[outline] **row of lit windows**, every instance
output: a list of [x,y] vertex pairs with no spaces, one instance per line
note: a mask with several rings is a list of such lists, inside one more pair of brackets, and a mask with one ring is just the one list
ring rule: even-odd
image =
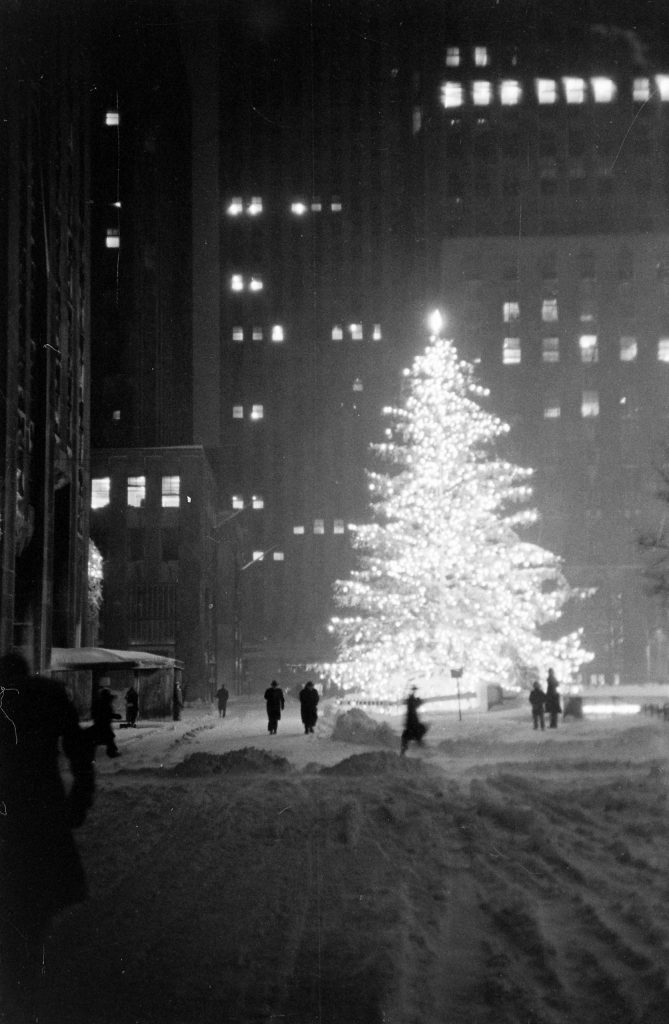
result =
[[230,281],[230,287],[231,291],[238,293],[243,291],[254,292],[262,291],[264,286],[262,278],[256,275],[248,276],[237,273],[231,276]]
[[[315,518],[313,521],[313,535],[325,535],[326,531],[325,524],[325,520],[321,518]],[[332,532],[336,535],[343,535],[345,532],[345,523],[343,519],[334,519]],[[293,526],[293,534],[296,536],[304,536],[307,530],[303,524]]]
[[[581,334],[577,340],[582,363],[597,363],[599,359],[599,349],[598,336],[594,334]],[[502,359],[504,364],[509,365],[520,364],[522,360],[522,346],[520,337],[505,337],[503,341]],[[638,344],[635,336],[620,336],[618,354],[621,362],[634,362],[638,355]],[[558,337],[543,337],[542,342],[542,362],[547,363],[558,363],[560,359],[560,341]],[[669,363],[669,338],[663,338],[658,341],[657,352],[657,361],[664,363]]]
[[[612,79],[604,76],[595,76],[588,79],[575,76],[566,76],[559,79],[537,77],[534,81],[534,92],[537,102],[542,105],[552,105],[562,99],[568,104],[584,104],[591,98],[596,103],[609,103],[616,99],[618,90],[616,82]],[[458,81],[444,81],[441,86],[441,104],[448,109],[462,106],[469,100],[476,106],[483,107],[491,105],[497,98],[504,107],[518,105],[524,99],[525,85],[519,79],[505,79],[499,82],[487,80],[475,80],[469,83]],[[652,77],[636,77],[632,84],[632,97],[635,102],[647,102],[654,94],[663,102],[669,101],[669,74],[659,74]]]
[[[180,504],[180,477],[177,475],[161,476],[161,508],[178,508]],[[91,509],[97,509],[106,507],[110,504],[111,486],[111,477],[99,477],[91,479]],[[141,507],[145,504],[146,496],[146,476],[129,476],[126,482],[126,503],[128,507]]]
[[[266,338],[272,342],[279,343],[285,341],[285,332],[283,326],[278,323],[266,328],[261,325],[255,325],[249,328],[242,325],[236,325],[231,328],[231,338],[233,342],[242,343],[249,340],[254,341],[262,341]],[[338,324],[331,328],[331,338],[335,341],[351,340],[356,341],[362,341],[366,340],[378,341],[382,340],[382,330],[380,324],[367,325],[366,328],[361,322],[345,326]]]
[[[327,209],[331,212],[338,213],[342,211],[342,200],[337,196],[332,196],[330,200],[324,202],[320,197],[314,197],[309,200],[302,198],[296,198],[289,203],[289,211],[294,215],[300,217],[310,213],[320,213]],[[265,208],[263,198],[258,196],[253,196],[247,200],[242,197],[236,196],[231,199],[226,208],[228,216],[237,217],[244,215],[255,217],[264,212]]]
[[238,325],[232,327],[231,334],[232,341],[241,343],[246,340],[261,341],[266,337],[274,343],[279,343],[285,341],[285,334],[283,325],[275,324],[268,328],[259,325],[255,325],[250,328],[244,328],[244,326]]
[[[248,418],[253,421],[258,421],[264,419],[264,406],[261,404],[252,404],[248,412]],[[232,419],[245,419],[244,405],[233,405],[232,410]]]
[[[476,67],[484,67],[489,65],[490,59],[488,47],[484,46],[476,46],[472,48],[471,55],[473,63]],[[445,63],[447,67],[457,67],[461,66],[463,54],[460,47],[453,46],[447,48],[445,58]]]

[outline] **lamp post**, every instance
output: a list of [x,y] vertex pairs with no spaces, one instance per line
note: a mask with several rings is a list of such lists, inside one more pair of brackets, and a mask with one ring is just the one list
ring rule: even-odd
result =
[[452,668],[450,674],[451,674],[451,678],[456,680],[456,686],[458,709],[459,720],[462,721],[461,700],[461,694],[460,683],[463,673],[462,667],[458,668]]

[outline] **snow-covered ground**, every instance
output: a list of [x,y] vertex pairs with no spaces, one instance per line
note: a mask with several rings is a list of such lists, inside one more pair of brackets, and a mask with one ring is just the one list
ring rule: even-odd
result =
[[[112,762],[99,751],[97,804],[77,836],[89,877],[90,899],[57,918],[47,947],[39,1024],[478,1024],[660,1024],[669,1022],[669,723],[656,716],[600,716],[562,722],[557,731],[534,733],[525,703],[489,712],[431,715],[426,747],[400,759],[396,736],[389,747],[332,740],[336,709],[326,703],[315,735],[304,736],[295,702],[290,700],[276,736],[268,736],[261,699],[233,699],[223,721],[207,708],[187,708],[181,722],[146,722],[117,734],[122,756]],[[381,720],[399,735],[399,717]]]

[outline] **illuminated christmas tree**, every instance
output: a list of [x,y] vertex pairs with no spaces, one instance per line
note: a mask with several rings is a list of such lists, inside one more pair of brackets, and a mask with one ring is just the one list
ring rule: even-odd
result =
[[337,661],[320,667],[324,675],[345,688],[359,689],[369,697],[390,698],[403,694],[409,682],[420,682],[422,694],[451,691],[451,670],[462,668],[469,683],[511,682],[524,670],[544,674],[550,666],[566,680],[591,656],[581,648],[580,632],[554,640],[542,637],[542,627],[557,622],[567,601],[575,595],[562,574],[560,558],[522,537],[538,517],[529,506],[531,471],[499,458],[494,448],[510,428],[481,406],[487,393],[476,381],[473,367],[459,359],[453,343],[436,335],[406,374],[404,407],[384,410],[390,421],[385,442],[371,446],[386,471],[369,471],[372,522],[352,528],[359,563],[348,579],[335,583],[335,603],[345,614],[334,617],[329,625],[337,640]]

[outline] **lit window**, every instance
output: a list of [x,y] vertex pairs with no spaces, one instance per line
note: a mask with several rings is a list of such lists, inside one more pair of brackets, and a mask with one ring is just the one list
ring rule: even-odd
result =
[[119,410],[114,410],[112,413],[112,420],[115,422],[119,422],[121,419],[121,411]]
[[356,392],[363,392],[363,385],[362,381],[359,377],[354,379],[352,387],[352,390]]
[[231,276],[230,286],[232,291],[238,292],[242,291],[244,287],[244,283],[243,276],[239,274],[235,274]]
[[128,477],[127,484],[127,505],[130,507],[140,507],[145,503],[146,481],[144,476]]
[[296,535],[304,535],[305,531],[305,527],[302,525],[295,525],[293,528],[293,534]]
[[313,530],[314,534],[321,535],[325,533],[324,520],[319,518],[313,520]]
[[243,405],[234,405],[232,408],[232,417],[236,419],[243,419]]
[[308,207],[302,200],[291,202],[291,212],[298,216],[303,216],[307,211]]
[[233,197],[230,202],[227,208],[227,213],[231,216],[235,216],[240,215],[243,211],[243,202],[241,197]]
[[263,328],[260,326],[254,326],[252,329],[252,340],[259,341],[263,340]]
[[343,330],[341,326],[334,326],[332,329],[332,340],[339,341],[343,340]]
[[558,95],[557,92],[557,82],[553,79],[544,79],[540,78],[535,80],[535,85],[537,100],[539,104],[553,104],[557,102]]
[[444,82],[441,88],[441,99],[442,105],[446,108],[460,107],[463,102],[463,87],[461,83],[455,82]]
[[516,322],[519,318],[520,314],[519,303],[516,301],[508,301],[503,303],[503,318],[505,323]]
[[580,104],[585,102],[586,94],[586,84],[584,79],[575,77],[566,77],[562,78],[566,102],[570,104]]
[[447,67],[456,67],[460,66],[460,51],[459,47],[447,47],[445,62]]
[[662,101],[669,101],[669,75],[656,75],[655,80],[659,96]]
[[503,344],[503,364],[510,365],[519,364],[521,361],[521,346],[520,339],[516,337],[505,337]]
[[103,478],[93,478],[91,481],[91,509],[98,509],[108,506],[110,502],[110,477]]
[[484,67],[489,65],[489,59],[488,48],[484,46],[478,46],[474,48],[474,63],[476,67]]
[[322,212],[322,203],[319,197],[315,197],[311,203],[311,208],[312,212]]
[[280,342],[284,341],[284,331],[281,325],[276,324],[272,326],[271,339],[274,342]]
[[250,291],[255,292],[259,291],[263,289],[263,283],[261,279],[256,277],[252,277],[250,281],[249,286]]
[[236,510],[244,510],[244,498],[240,495],[232,495],[232,508]]
[[579,336],[579,345],[581,356],[582,363],[594,363],[598,362],[598,354],[597,335],[592,335],[588,334]]
[[247,208],[247,213],[252,216],[256,216],[263,211],[263,202],[261,197],[252,197],[250,203]]
[[120,248],[120,233],[118,228],[108,228],[106,234],[106,239],[105,243],[107,248]]
[[273,560],[276,561],[284,561],[285,559],[284,552],[282,551],[277,551],[273,552]]
[[544,337],[542,340],[542,361],[545,363],[559,363],[559,337]]
[[236,342],[243,342],[244,338],[244,330],[242,326],[236,326],[232,328],[232,340]]
[[345,525],[343,519],[335,519],[333,526],[333,534],[345,534]]
[[488,106],[492,101],[492,82],[479,80],[472,83],[472,95],[473,103],[478,106]]
[[362,324],[351,324],[349,330],[350,328],[351,339],[359,341],[363,340],[363,329]]
[[264,418],[264,406],[261,404],[253,404],[251,410],[250,419],[256,421]]
[[637,341],[635,337],[629,336],[620,336],[620,361],[635,361],[637,357],[638,351]]
[[180,501],[180,477],[178,476],[163,476],[161,484],[161,504],[163,508],[170,508],[179,507]]
[[556,322],[558,319],[558,302],[556,298],[547,298],[542,301],[542,321],[547,323],[550,322]]
[[373,324],[372,340],[377,341],[382,340],[382,332],[380,324]]
[[264,550],[254,550],[252,553],[252,562],[264,561]]
[[342,203],[340,197],[336,196],[332,196],[331,205],[330,207],[332,212],[342,212]]
[[617,88],[615,83],[612,79],[605,77],[594,77],[590,79],[593,92],[594,101],[598,103],[604,103],[611,102],[616,99]]
[[646,77],[638,77],[633,80],[633,100],[636,102],[647,102],[650,98],[650,80]]
[[561,415],[561,405],[559,399],[554,396],[550,396],[545,400],[543,415],[545,419],[559,419]]
[[665,362],[669,362],[669,338],[661,338],[658,343],[658,361]]
[[421,131],[422,125],[422,107],[418,105],[413,107],[412,116],[412,134],[415,135]]
[[594,418],[599,416],[599,399],[598,392],[594,390],[584,390],[582,394],[581,412],[583,418]]
[[264,500],[261,496],[253,495],[252,500],[252,508],[258,510],[264,509]]
[[500,86],[500,100],[503,105],[517,105],[520,101],[522,97],[522,89],[519,81],[515,80],[504,80]]
[[108,110],[105,115],[105,126],[118,126],[120,122],[119,112],[115,110]]

